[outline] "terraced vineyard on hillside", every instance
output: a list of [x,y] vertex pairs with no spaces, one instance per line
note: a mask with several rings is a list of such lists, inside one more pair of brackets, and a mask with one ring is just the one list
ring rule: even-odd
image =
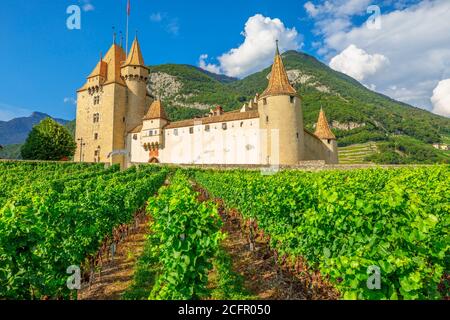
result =
[[356,144],[344,147],[339,147],[338,151],[339,159],[339,164],[356,164],[367,163],[366,157],[376,153],[378,151],[377,146],[375,142],[370,142],[362,144]]

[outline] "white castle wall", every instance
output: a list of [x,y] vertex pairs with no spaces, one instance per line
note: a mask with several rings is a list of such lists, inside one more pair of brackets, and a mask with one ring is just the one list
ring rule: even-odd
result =
[[[159,159],[161,163],[194,164],[261,164],[260,143],[259,118],[250,119],[216,123],[209,124],[210,131],[205,131],[205,125],[199,122],[192,127],[185,127],[164,129],[164,146],[159,152]],[[141,133],[129,134],[129,145],[131,156],[131,162],[136,163],[145,163],[149,161],[149,153],[145,151],[141,143]],[[226,123],[227,129],[223,130],[222,123]],[[193,128],[193,133],[190,133],[190,128]],[[132,139],[135,134],[137,139]]]

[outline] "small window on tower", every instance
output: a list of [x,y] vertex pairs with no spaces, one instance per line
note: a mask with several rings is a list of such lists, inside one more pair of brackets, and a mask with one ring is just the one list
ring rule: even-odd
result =
[[290,96],[290,102],[292,105],[295,101],[295,97],[294,96]]
[[97,140],[98,138],[98,133],[94,133],[94,140]]
[[210,131],[210,125],[205,125],[205,131],[208,132]]
[[267,105],[267,100],[265,97],[263,100],[263,105]]
[[222,128],[223,130],[227,130],[227,123],[222,123]]
[[240,127],[243,127],[244,123],[245,122],[241,122],[240,125]]
[[174,129],[174,135],[177,136],[178,136],[178,129]]
[[266,121],[268,124],[269,120],[269,117],[267,115],[266,117]]
[[192,134],[194,133],[194,128],[192,127],[189,128],[189,133]]
[[327,143],[330,144],[331,140],[329,139],[327,139]]

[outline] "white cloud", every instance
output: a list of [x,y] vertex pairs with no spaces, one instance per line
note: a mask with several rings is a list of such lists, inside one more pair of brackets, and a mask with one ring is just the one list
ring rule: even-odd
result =
[[314,4],[310,1],[309,1],[303,5],[308,14],[312,17],[314,17],[318,15],[319,13],[319,11]]
[[[314,18],[316,27],[324,29],[317,32],[322,35],[323,45],[319,53],[329,60],[353,44],[366,52],[379,54],[390,60],[389,68],[380,72],[364,75],[363,84],[376,84],[377,91],[412,105],[430,110],[432,106],[430,99],[434,88],[439,80],[450,78],[450,18],[450,1],[444,0],[423,0],[419,2],[415,1],[403,1],[396,11],[384,12],[382,6],[381,29],[369,29],[364,22],[359,26],[344,26],[332,28],[325,22],[336,15],[330,14],[319,14]],[[353,10],[341,10],[345,12],[350,12]],[[366,14],[368,18],[372,14]]]
[[207,63],[206,60],[208,57],[208,55],[206,54],[202,54],[199,59],[199,64],[198,62],[199,67],[203,69],[213,73],[220,74],[220,67],[219,67],[216,65]]
[[180,26],[179,27],[179,22],[177,18],[172,18],[174,19],[171,19],[169,23],[168,23],[166,27],[166,31],[171,34],[176,36],[177,35],[179,34]]
[[433,91],[433,94],[431,98],[431,101],[433,105],[433,111],[434,113],[448,117],[450,117],[450,79],[446,79],[439,82]]
[[92,4],[90,0],[83,0],[81,1],[83,5],[82,6],[82,10],[85,12],[93,11],[95,10],[95,6]]
[[159,12],[155,13],[152,13],[150,16],[150,20],[153,22],[161,22],[163,18],[163,15]]
[[245,38],[242,44],[237,47],[232,49],[218,57],[219,65],[209,65],[209,69],[214,69],[229,76],[238,77],[243,77],[257,71],[270,65],[274,55],[275,46],[275,42],[278,38],[281,51],[290,50],[298,50],[301,46],[299,43],[300,37],[295,27],[291,28],[287,28],[281,20],[277,18],[264,17],[262,14],[256,14],[248,19],[242,34]]
[[75,99],[71,97],[65,97],[63,100],[65,104],[71,104],[76,105],[77,103],[76,99]]
[[335,70],[346,74],[360,81],[364,80],[369,75],[373,75],[388,65],[390,61],[385,56],[378,54],[374,54],[372,55],[352,44],[338,55],[331,59],[330,63],[330,67]]

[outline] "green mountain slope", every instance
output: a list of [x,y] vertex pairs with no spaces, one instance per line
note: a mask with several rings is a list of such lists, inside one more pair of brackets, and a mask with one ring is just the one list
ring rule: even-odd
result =
[[[304,116],[307,127],[312,128],[316,120],[320,105],[325,108],[328,119],[331,123],[335,121],[334,129],[341,146],[356,143],[362,143],[372,140],[386,140],[386,134],[402,134],[410,136],[427,143],[437,142],[441,141],[443,135],[450,135],[450,119],[435,115],[427,111],[410,106],[369,90],[354,79],[344,74],[335,71],[311,56],[293,51],[289,51],[282,55],[291,80],[302,98]],[[231,83],[229,86],[243,94],[249,95],[253,92],[261,92],[267,84],[266,75],[271,72],[269,68],[241,80]],[[348,130],[348,126],[356,127]]]
[[[370,90],[351,77],[333,70],[312,56],[294,51],[288,51],[282,55],[290,80],[302,98],[304,118],[306,128],[313,130],[321,105],[325,108],[328,119],[341,147],[373,141],[383,141],[387,144],[406,144],[404,149],[411,150],[411,154],[406,152],[400,155],[406,162],[410,161],[423,162],[414,155],[424,149],[426,154],[432,154],[434,159],[448,159],[440,151],[430,149],[430,143],[441,142],[450,138],[450,119],[411,106]],[[267,87],[267,77],[271,71],[270,66],[259,72],[240,80],[215,75],[192,66],[171,64],[168,65],[151,66],[151,79],[149,85],[150,91],[165,103],[169,117],[173,120],[185,119],[204,114],[212,107],[220,105],[226,110],[232,110],[240,108],[244,102],[249,101],[256,93],[260,93]],[[414,139],[414,148],[407,148],[407,144],[412,145],[408,140],[395,138],[399,136],[405,136]],[[374,157],[371,161],[390,162],[382,157]]]

